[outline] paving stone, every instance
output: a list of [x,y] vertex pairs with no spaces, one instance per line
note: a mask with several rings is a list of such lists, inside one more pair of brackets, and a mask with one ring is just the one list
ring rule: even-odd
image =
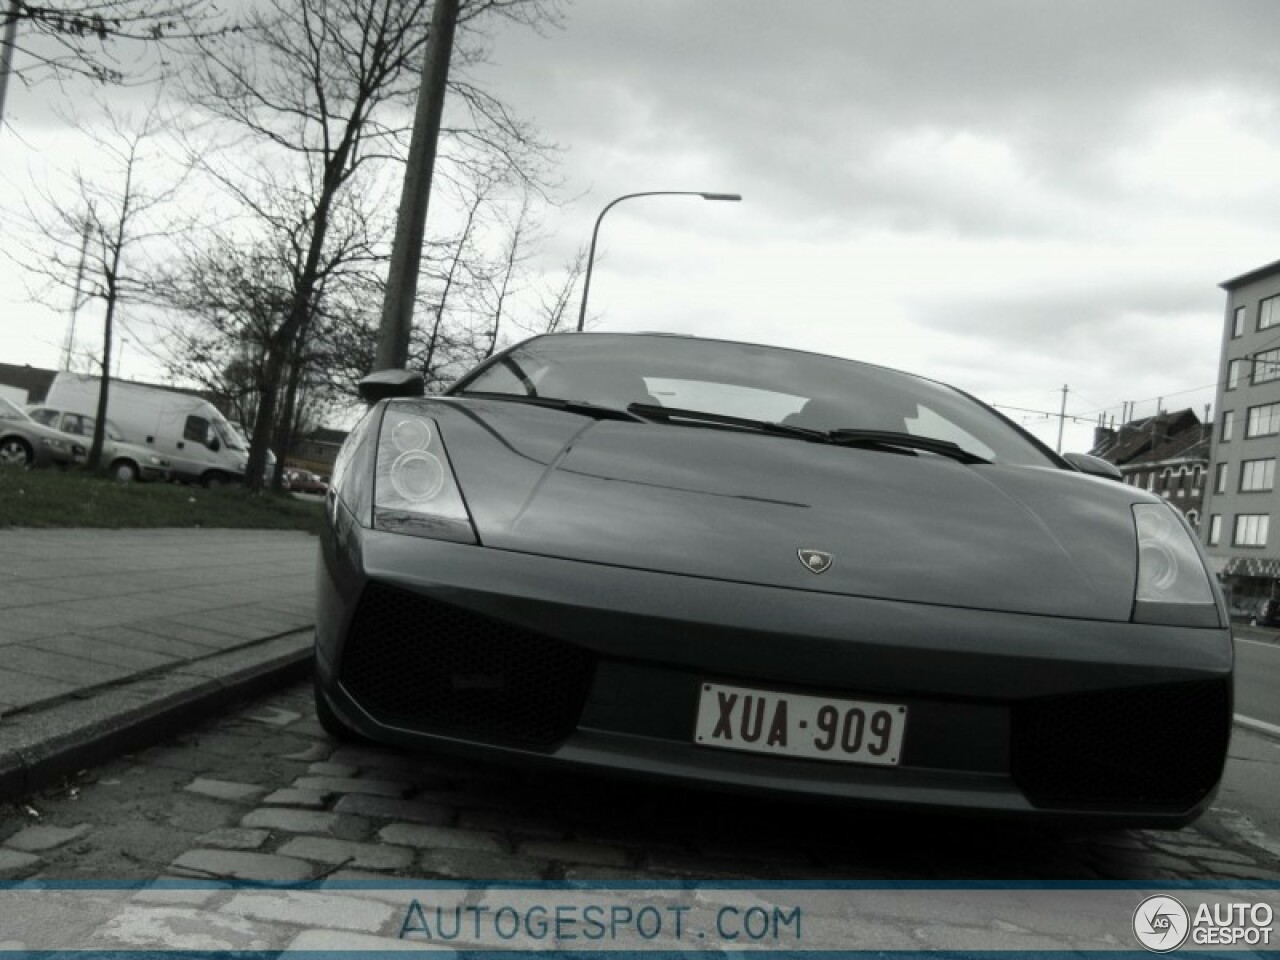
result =
[[40,858],[34,855],[13,850],[5,849],[0,849],[0,877],[6,877],[34,867],[41,862]]
[[548,878],[550,867],[548,863],[517,857],[505,856],[473,851],[451,850],[429,850],[423,852],[419,859],[419,870],[439,877],[472,881],[540,881]]
[[534,840],[520,844],[518,851],[521,855],[529,858],[550,860],[559,862],[602,866],[621,867],[628,865],[630,858],[624,850],[615,847],[566,841],[552,841]]
[[[346,931],[322,930],[307,930],[295,937],[286,948],[286,953],[319,954],[344,953],[348,952],[375,955],[389,951],[424,951],[424,944],[420,941],[395,937],[378,937]],[[458,955],[455,951],[433,949],[429,953],[432,960],[451,960]]]
[[353,897],[344,897],[338,892],[282,891],[238,893],[219,908],[219,912],[256,920],[279,922],[314,928],[334,929],[376,934],[389,924],[397,912],[389,904]]
[[404,797],[411,789],[409,785],[401,782],[353,777],[349,778],[308,776],[297,778],[293,783],[294,788],[343,794],[356,793],[399,798]]
[[1222,847],[1195,846],[1187,844],[1164,844],[1156,841],[1153,846],[1168,853],[1183,857],[1191,857],[1203,860],[1212,860],[1225,863],[1258,865],[1257,859]]
[[340,864],[358,869],[393,871],[406,869],[413,863],[413,853],[407,849],[383,845],[307,836],[293,839],[280,848],[279,855],[328,864]]
[[496,834],[408,823],[394,823],[379,831],[378,836],[383,842],[423,849],[456,849],[500,853],[505,852],[505,845]]
[[259,808],[245,815],[240,822],[242,827],[274,830],[290,833],[317,834],[332,834],[338,822],[338,814],[308,810],[281,808]]
[[131,899],[138,902],[159,905],[190,906],[201,906],[227,888],[226,884],[202,882],[199,886],[178,885],[188,882],[187,878],[161,877],[161,881],[169,881],[162,885],[148,886],[138,891]]
[[315,762],[328,756],[331,751],[329,746],[324,743],[314,743],[298,751],[281,755],[282,759],[294,760],[302,762]]
[[197,848],[184,853],[171,863],[171,870],[176,873],[203,878],[208,877],[246,880],[296,882],[310,879],[315,871],[312,865],[301,859],[294,859],[286,855],[276,855],[251,852]]
[[267,789],[259,785],[204,778],[198,778],[185,787],[187,791],[216,799],[237,802],[243,802],[253,800],[265,793]]
[[220,828],[197,837],[195,841],[198,845],[233,850],[256,850],[262,847],[270,837],[270,831],[263,829],[229,828]]
[[526,838],[557,841],[565,839],[568,835],[568,831],[564,824],[546,819],[509,813],[504,811],[465,809],[460,814],[459,825],[464,828],[479,830],[503,832]]
[[274,792],[263,798],[260,802],[265,805],[295,807],[318,810],[324,807],[329,794],[316,791],[285,788]]
[[90,824],[81,824],[74,827],[66,828],[48,825],[40,825],[27,827],[5,841],[5,845],[13,849],[29,853],[36,853],[55,849],[82,837],[89,833],[91,829]]
[[349,794],[340,798],[334,808],[335,812],[414,823],[442,826],[448,825],[455,819],[452,808],[440,804],[363,794]]
[[294,711],[271,707],[261,707],[253,712],[242,714],[242,718],[253,722],[278,727],[287,726],[301,719],[303,715]]
[[345,778],[355,777],[360,772],[358,767],[350,765],[325,761],[311,763],[308,768],[308,773],[312,775]]

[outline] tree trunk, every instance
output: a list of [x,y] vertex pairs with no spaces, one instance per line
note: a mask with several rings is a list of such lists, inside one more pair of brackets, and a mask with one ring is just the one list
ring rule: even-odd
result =
[[100,385],[93,436],[86,466],[91,472],[97,472],[101,467],[102,455],[105,435],[110,385],[110,367],[112,352],[114,313],[118,297],[114,284],[109,283],[106,304]]

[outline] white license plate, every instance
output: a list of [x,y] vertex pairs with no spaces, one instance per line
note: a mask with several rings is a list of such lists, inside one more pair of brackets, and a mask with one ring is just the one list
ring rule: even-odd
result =
[[898,765],[908,711],[904,705],[830,698],[704,683],[701,688],[694,743],[702,746],[861,764]]

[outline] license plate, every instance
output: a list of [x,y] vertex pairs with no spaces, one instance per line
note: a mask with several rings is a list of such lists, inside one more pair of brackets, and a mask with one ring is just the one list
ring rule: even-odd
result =
[[907,713],[905,705],[831,698],[704,683],[701,687],[694,742],[702,746],[831,761],[892,766],[899,763]]

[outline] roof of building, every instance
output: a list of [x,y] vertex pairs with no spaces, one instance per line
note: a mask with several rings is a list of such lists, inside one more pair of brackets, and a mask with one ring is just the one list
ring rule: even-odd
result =
[[1229,291],[1259,279],[1265,278],[1275,273],[1280,273],[1280,259],[1266,265],[1254,269],[1246,273],[1220,283],[1220,288]]
[[1163,412],[1155,416],[1127,422],[1117,430],[1099,429],[1099,436],[1091,453],[1121,467],[1185,459],[1208,461],[1212,431],[1211,425],[1202,423],[1192,409],[1188,408],[1179,411]]

